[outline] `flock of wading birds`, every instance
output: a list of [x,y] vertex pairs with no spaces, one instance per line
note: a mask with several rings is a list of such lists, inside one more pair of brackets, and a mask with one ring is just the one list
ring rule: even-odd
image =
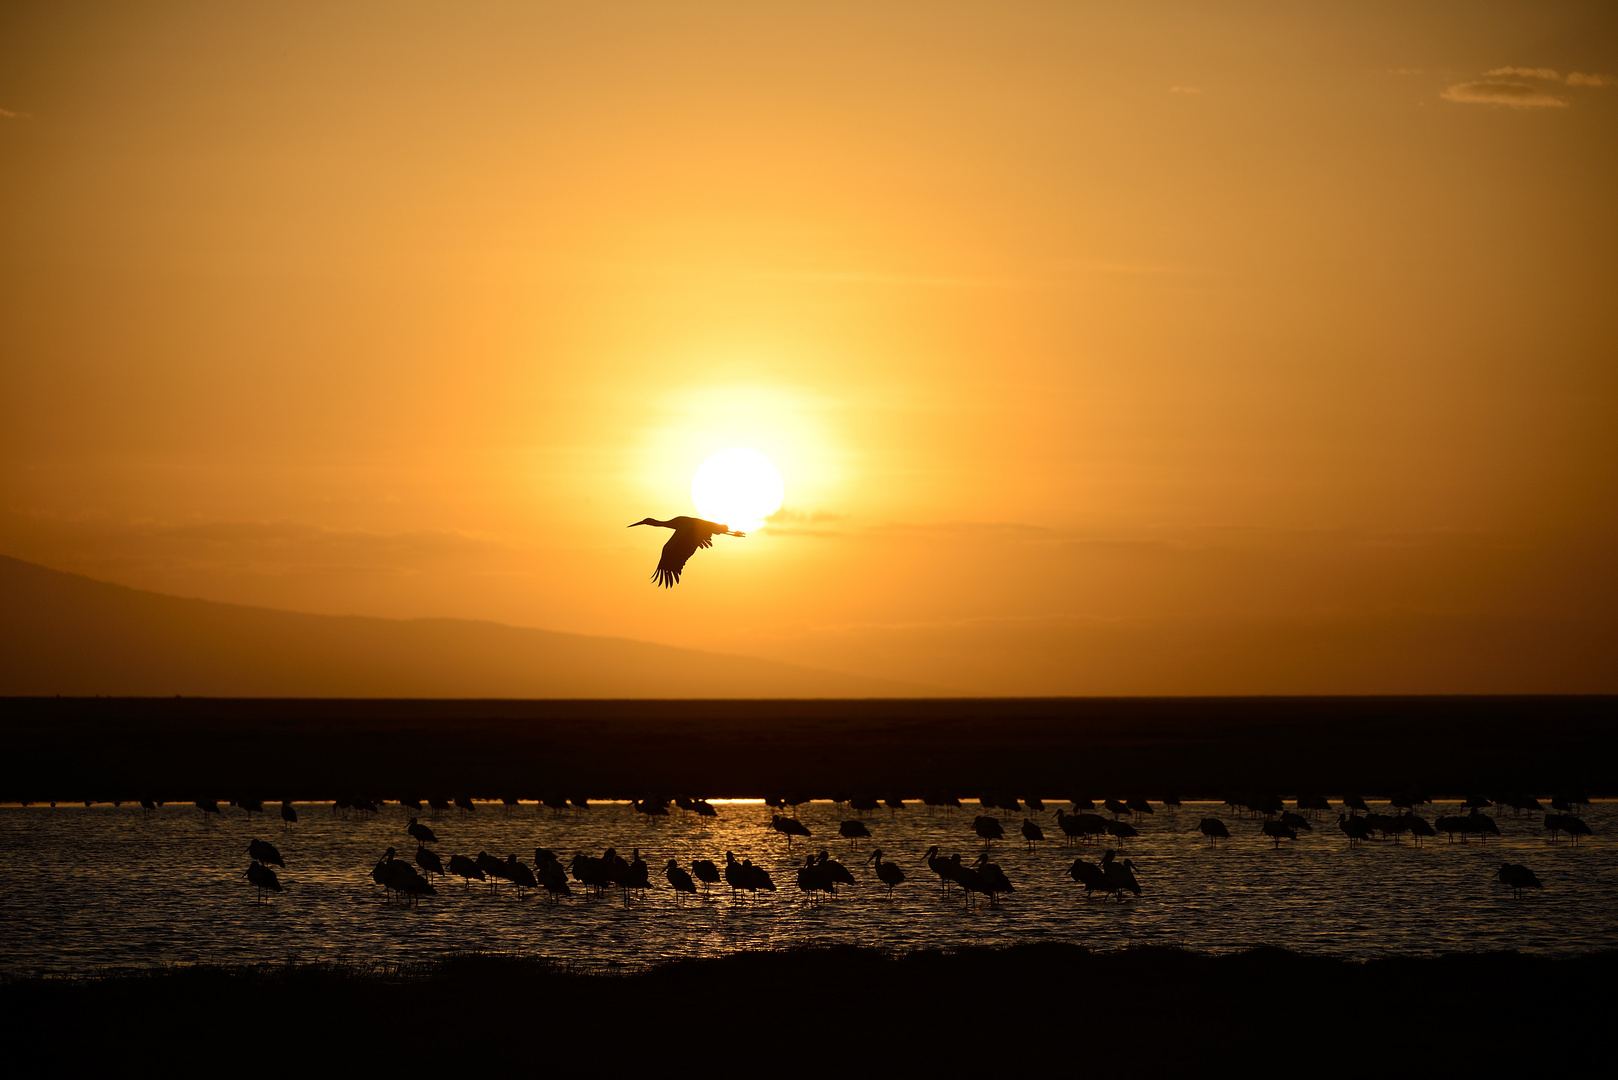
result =
[[[542,890],[553,904],[573,895],[575,886],[592,899],[617,891],[627,908],[651,887],[651,871],[636,848],[628,861],[610,847],[599,858],[579,851],[565,865],[551,849],[536,848],[532,867],[510,853],[504,861],[481,850],[475,857],[452,853],[447,863],[427,845],[439,843],[433,828],[412,816],[404,831],[416,844],[411,865],[390,846],[370,874],[388,898],[411,904],[438,891],[430,878],[462,877],[465,888],[475,879],[497,891],[502,881],[515,889],[520,900],[528,890]],[[1592,830],[1572,809],[1589,801],[1582,793],[1554,796],[1548,813],[1537,799],[1520,796],[1470,797],[1461,804],[1462,813],[1425,820],[1414,809],[1430,800],[1420,796],[1395,797],[1384,814],[1371,809],[1361,796],[1344,796],[1337,823],[1350,847],[1374,841],[1399,842],[1409,835],[1415,844],[1444,832],[1451,842],[1501,835],[1497,822],[1482,809],[1492,806],[1541,814],[1551,843],[1565,834],[1573,845]],[[944,892],[958,886],[969,909],[981,898],[992,907],[1016,887],[989,857],[991,844],[1007,839],[1000,817],[979,813],[970,826],[985,848],[975,860],[942,856],[935,844],[922,857]],[[1146,799],[1104,799],[1105,818],[1090,799],[1074,799],[1072,812],[1058,807],[1052,814],[1066,844],[1099,844],[1104,836],[1119,848],[1140,832],[1126,820],[1156,813]],[[703,894],[722,882],[730,889],[733,902],[778,888],[768,871],[727,851],[722,866],[704,858],[692,861],[689,871],[668,859],[662,875],[676,896]],[[1278,846],[1314,829],[1309,816],[1333,809],[1323,796],[1299,796],[1293,811],[1276,795],[1251,795],[1228,798],[1225,805],[1238,815],[1259,817],[1259,833]],[[1089,900],[1095,893],[1123,904],[1126,894],[1141,895],[1133,862],[1109,846],[1097,863],[1078,857],[1066,871]],[[858,884],[848,867],[824,849],[806,855],[793,883],[811,905],[836,895],[838,886]],[[286,867],[274,844],[254,838],[247,847],[251,862],[244,875],[256,888],[256,902],[283,888],[271,865]],[[889,897],[908,875],[878,847],[864,859]],[[1502,863],[1495,877],[1517,897],[1543,886],[1533,871],[1523,864]],[[768,827],[784,838],[789,852],[794,837],[811,839],[811,830],[792,814],[774,813]],[[980,798],[985,811],[1045,813],[1042,799]],[[837,799],[857,815],[904,808],[902,799]],[[670,815],[670,799],[633,799],[631,807],[651,824]],[[858,815],[840,822],[837,835],[854,846],[872,835]],[[1221,818],[1205,817],[1198,823],[1201,834],[1214,846],[1231,837],[1229,828]],[[719,816],[707,800],[675,797],[673,806],[702,820]],[[356,798],[335,802],[333,814],[375,814],[380,801]],[[1030,851],[1047,838],[1041,826],[1026,815],[1018,831]],[[587,799],[544,799],[540,803],[555,812],[588,810]],[[959,799],[930,797],[922,801],[929,808],[961,809]],[[766,799],[774,809],[791,809],[809,799]],[[298,820],[295,808],[283,802],[279,814],[288,828]],[[460,813],[476,813],[476,805],[462,796],[453,802]],[[264,810],[260,801],[231,802],[250,814]],[[221,813],[217,802],[195,802],[204,815]],[[450,810],[449,800],[427,800],[432,813]],[[422,800],[399,800],[402,806],[422,813]],[[1172,813],[1182,804],[1167,798],[1162,807]],[[159,804],[142,799],[143,810],[151,814]],[[519,800],[502,799],[508,814]]]

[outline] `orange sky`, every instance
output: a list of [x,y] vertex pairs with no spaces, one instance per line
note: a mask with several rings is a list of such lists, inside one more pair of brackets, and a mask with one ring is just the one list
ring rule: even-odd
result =
[[[1618,690],[1618,20],[1609,5],[961,4],[389,5],[5,5],[0,26],[0,553],[149,589],[315,612],[462,616],[739,652],[989,694]],[[767,529],[699,554],[672,593],[647,583],[661,538],[628,522],[690,512],[689,477],[705,455],[735,444],[763,450],[785,474],[787,511]]]

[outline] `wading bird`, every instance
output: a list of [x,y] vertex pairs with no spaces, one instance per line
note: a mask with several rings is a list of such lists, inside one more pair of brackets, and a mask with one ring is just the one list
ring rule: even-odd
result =
[[280,892],[282,888],[276,874],[266,866],[255,860],[250,865],[244,874],[256,888],[256,902],[262,903],[264,892]]
[[953,864],[947,859],[941,856],[937,844],[928,848],[924,856],[927,866],[940,878],[941,893],[947,890],[949,883],[955,880],[953,873]]
[[442,877],[447,875],[441,859],[436,853],[419,845],[415,852],[415,861],[422,870]]
[[1085,900],[1089,900],[1091,893],[1102,890],[1105,895],[1107,889],[1104,869],[1082,858],[1077,858],[1067,871],[1073,880],[1085,888]]
[[888,893],[890,901],[894,887],[907,879],[903,870],[895,864],[883,861],[883,852],[880,848],[876,848],[868,861],[874,863],[878,879],[888,886]]
[[1202,835],[1217,843],[1221,839],[1228,839],[1230,835],[1226,826],[1219,818],[1202,818],[1198,827]]
[[430,843],[435,843],[439,840],[431,828],[419,822],[417,818],[410,817],[406,832],[418,841],[418,847]]
[[674,533],[662,548],[659,562],[651,579],[667,589],[679,582],[681,574],[688,560],[698,549],[711,547],[713,535],[746,536],[744,532],[732,530],[726,525],[687,516],[679,516],[665,521],[648,517],[629,526],[650,525],[672,529]]
[[721,878],[718,870],[713,861],[699,859],[692,862],[692,872],[697,881],[702,882],[704,895],[706,897],[711,886],[720,882]]
[[1503,863],[1497,875],[1498,880],[1512,889],[1514,897],[1521,898],[1525,888],[1542,889],[1542,884],[1533,871],[1521,864]]
[[998,906],[997,900],[999,895],[1014,891],[1014,887],[998,865],[988,861],[988,855],[986,851],[977,860],[971,872],[968,896],[969,901],[971,892],[978,892],[987,896],[991,908]]
[[790,850],[791,840],[793,836],[809,837],[811,832],[797,819],[777,814],[772,816],[770,828],[786,836],[788,850]]
[[1004,839],[1004,832],[998,820],[985,814],[975,817],[973,824],[973,829],[976,834],[985,841],[985,850],[992,841]]
[[681,893],[688,893],[695,895],[697,891],[695,883],[689,873],[682,869],[674,859],[669,859],[666,864],[665,871],[665,876],[669,884],[675,891],[678,898]]
[[289,802],[283,801],[280,810],[280,816],[283,822],[283,827],[286,828],[298,820],[296,811]]
[[859,839],[864,838],[868,839],[871,835],[863,822],[856,819],[849,819],[841,822],[839,826],[839,835],[843,838],[850,840],[852,846]]
[[1142,892],[1134,874],[1134,865],[1131,859],[1116,861],[1114,851],[1109,849],[1104,853],[1101,865],[1104,875],[1104,889],[1109,893],[1116,896],[1118,903],[1124,902],[1123,892],[1127,890],[1138,896]]
[[1282,839],[1297,840],[1296,831],[1282,821],[1267,820],[1261,824],[1261,833],[1274,841],[1274,846],[1277,850]]
[[1020,830],[1026,842],[1028,851],[1034,851],[1038,842],[1045,839],[1042,829],[1029,819],[1025,817]]
[[468,887],[471,879],[475,878],[481,881],[485,880],[486,876],[483,870],[479,868],[471,858],[460,854],[451,854],[448,871],[452,874],[463,877],[464,884]]
[[247,850],[250,856],[255,861],[267,865],[272,863],[285,868],[284,859],[274,845],[256,838],[251,840]]

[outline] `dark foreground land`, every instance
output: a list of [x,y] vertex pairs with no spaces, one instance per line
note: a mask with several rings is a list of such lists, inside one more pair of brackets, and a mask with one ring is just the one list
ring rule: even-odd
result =
[[987,793],[1064,797],[1115,794],[1216,798],[1246,791],[1444,795],[1576,792],[1618,795],[1618,697],[1513,697],[651,701],[535,701],[50,698],[0,698],[0,801],[269,798],[322,800],[350,794],[384,798],[444,795],[533,798],[550,793],[612,799],[656,792],[718,797],[952,794],[960,798]]
[[1549,1076],[1559,1064],[1596,1064],[1608,1048],[1618,952],[1549,959],[1505,953],[1351,962],[1270,950],[1215,957],[1159,947],[1097,954],[1072,945],[1035,944],[1003,949],[893,956],[874,949],[799,950],[676,962],[634,975],[589,974],[534,960],[475,954],[399,970],[309,964],[233,969],[200,967],[70,981],[29,979],[0,985],[0,1027],[9,1066],[65,1067],[78,1075],[102,1063],[201,1064],[247,1072],[354,1065],[408,1076],[435,1063],[477,1072],[507,1062],[537,1069],[582,1068],[605,1074],[674,1075],[703,1068],[746,1076],[833,1071],[866,1076],[878,1067],[948,1075],[1000,1075],[1017,1063],[1052,1063],[1067,1074],[1105,1069],[1152,1076],[1169,1067],[1226,1063],[1298,1076],[1405,1074],[1413,1067],[1479,1068],[1484,1076],[1524,1067]]

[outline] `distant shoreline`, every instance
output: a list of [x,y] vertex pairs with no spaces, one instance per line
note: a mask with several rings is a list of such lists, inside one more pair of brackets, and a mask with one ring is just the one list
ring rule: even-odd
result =
[[82,698],[0,698],[0,801],[328,799],[339,793],[387,799],[439,795],[532,799],[550,794],[623,799],[655,792],[722,798],[798,793],[821,798],[849,792],[913,798],[934,790],[965,798],[985,793],[1216,799],[1246,791],[1365,795],[1583,792],[1594,797],[1618,794],[1618,695],[1536,696],[966,699],[564,700]]

